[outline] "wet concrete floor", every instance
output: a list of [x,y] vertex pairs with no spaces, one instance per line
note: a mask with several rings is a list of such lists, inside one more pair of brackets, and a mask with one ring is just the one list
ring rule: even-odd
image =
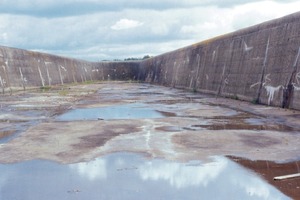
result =
[[[281,166],[298,162],[300,153],[299,143],[300,139],[300,112],[264,106],[228,99],[159,86],[144,84],[120,82],[100,82],[102,83],[61,86],[55,86],[47,90],[33,90],[16,93],[11,96],[1,96],[0,129],[0,166],[2,173],[0,183],[0,197],[12,197],[9,195],[22,195],[12,192],[13,187],[20,187],[16,177],[23,177],[23,181],[36,179],[37,183],[31,183],[23,194],[28,193],[28,199],[35,199],[36,195],[42,195],[41,199],[47,199],[46,196],[57,195],[57,199],[69,199],[69,195],[75,195],[79,199],[97,199],[97,197],[107,199],[118,199],[114,191],[118,188],[126,199],[137,199],[142,193],[151,199],[180,199],[185,196],[189,199],[199,195],[196,191],[202,191],[203,197],[218,199],[215,193],[224,189],[222,184],[228,183],[227,194],[233,195],[231,199],[286,199],[299,197],[300,190],[299,179],[294,179],[285,187],[283,181],[279,184],[264,175],[266,171],[272,171],[272,176],[282,175],[282,173],[299,173],[299,168],[284,172],[285,166],[279,172],[261,164],[258,170],[253,164],[243,164],[251,162],[275,163]],[[66,176],[59,189],[54,187],[54,183],[48,183],[39,191],[32,191],[34,184],[42,183],[47,174],[34,172],[49,169],[53,175],[59,177],[64,170],[70,176],[70,169],[76,169],[80,172],[69,180]],[[84,173],[84,166],[95,166],[90,171],[101,174],[103,170],[108,173],[89,186],[79,177],[81,172],[89,180],[91,175]],[[254,183],[262,181],[264,185],[261,190],[241,182],[246,182],[240,177],[250,177]],[[117,165],[112,163],[112,159],[121,160],[127,170],[111,170]],[[184,181],[188,186],[178,192],[179,176],[187,177]],[[105,185],[103,195],[90,192],[98,185]],[[218,169],[219,162],[233,167],[219,169],[220,176],[214,175]],[[146,176],[142,175],[142,166],[152,163],[146,171],[151,174]],[[92,163],[100,160],[105,163],[105,167]],[[168,169],[173,167],[176,169],[172,175]],[[153,191],[163,190],[155,197]],[[197,167],[191,170],[195,161]],[[126,174],[118,176],[119,171]],[[163,188],[164,182],[170,183]],[[32,173],[28,173],[29,169],[34,169]],[[71,183],[78,184],[71,187]],[[116,188],[114,184],[121,184]],[[204,192],[203,185],[208,192]],[[198,173],[199,177],[192,176]],[[240,193],[234,191],[239,189]]]

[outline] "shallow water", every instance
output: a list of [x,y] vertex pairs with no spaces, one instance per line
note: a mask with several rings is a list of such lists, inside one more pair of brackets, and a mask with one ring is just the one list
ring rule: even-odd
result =
[[[22,134],[24,130],[30,126],[32,126],[38,123],[37,121],[31,121],[27,122],[23,122],[18,124],[15,124],[12,130],[10,129],[5,129],[2,131],[0,131],[0,135],[4,136],[2,137],[0,137],[0,144],[4,144],[16,138]],[[12,133],[10,134],[4,134],[6,133]]]
[[131,104],[117,105],[104,107],[90,108],[86,108],[70,110],[70,111],[57,117],[57,120],[63,121],[84,120],[98,120],[119,119],[132,119],[155,118],[162,118],[166,116],[163,113],[159,112],[154,109],[150,108],[145,104],[139,103],[133,103]]
[[116,153],[99,158],[90,162],[64,165],[48,161],[40,160],[29,161],[15,164],[10,164],[0,165],[0,199],[12,199],[33,200],[38,199],[49,200],[55,199],[59,200],[78,199],[82,200],[117,199],[207,199],[290,199],[253,173],[249,171],[227,158],[223,157],[212,157],[210,162],[194,161],[186,163],[180,163],[157,159],[151,160],[140,155],[128,153]]

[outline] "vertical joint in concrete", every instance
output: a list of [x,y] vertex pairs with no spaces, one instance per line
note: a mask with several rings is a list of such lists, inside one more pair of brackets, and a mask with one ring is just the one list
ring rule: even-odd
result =
[[269,48],[270,37],[269,35],[267,42],[265,53],[264,61],[263,64],[261,77],[259,86],[256,99],[255,98],[255,103],[258,104],[260,104],[260,99],[262,88],[265,82],[264,81],[265,74],[267,61]]
[[300,53],[300,48],[299,46],[298,52],[293,65],[293,70],[288,82],[286,86],[283,91],[283,95],[282,108],[289,108],[293,98],[294,90],[294,85],[296,77],[297,71],[297,65]]

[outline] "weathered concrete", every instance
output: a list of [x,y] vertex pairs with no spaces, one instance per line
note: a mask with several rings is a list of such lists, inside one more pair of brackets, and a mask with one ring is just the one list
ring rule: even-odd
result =
[[11,92],[15,89],[23,88],[24,90],[28,87],[34,86],[45,87],[59,84],[85,82],[99,80],[129,80],[136,79],[136,74],[138,74],[138,62],[107,62],[95,63],[52,55],[41,53],[6,47],[0,47],[0,86],[3,93],[8,91]]
[[[99,84],[85,84],[52,88],[46,91],[41,90],[21,92],[10,96],[4,96],[0,102],[2,109],[0,116],[0,129],[9,133],[20,132],[21,134],[10,141],[0,145],[0,163],[7,163],[35,159],[49,159],[64,163],[70,163],[90,160],[100,156],[115,152],[133,152],[142,153],[152,157],[165,158],[169,160],[186,161],[200,159],[205,159],[210,156],[219,155],[239,156],[255,160],[285,161],[298,159],[299,153],[298,145],[300,140],[299,132],[300,128],[299,120],[291,120],[300,115],[299,111],[294,111],[255,105],[230,99],[220,101],[212,96],[193,94],[179,90],[145,84],[118,82],[107,82]],[[163,113],[165,117],[151,118],[147,115],[136,118],[129,117],[135,114],[133,108],[126,118],[100,119],[88,119],[63,121],[56,117],[70,109],[87,109],[111,106],[115,108],[120,105],[132,105],[137,103],[137,107],[153,109]],[[118,117],[118,113],[114,114]]]
[[300,64],[299,60],[300,48],[300,12],[294,14],[221,36],[208,40],[168,53],[153,58],[142,62],[140,66],[140,79],[150,83],[153,83],[199,91],[212,93],[220,96],[224,96],[271,105],[300,109]]

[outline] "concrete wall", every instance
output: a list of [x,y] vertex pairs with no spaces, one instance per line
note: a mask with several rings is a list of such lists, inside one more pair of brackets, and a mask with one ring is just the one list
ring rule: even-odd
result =
[[128,80],[137,79],[136,74],[138,74],[138,70],[139,62],[108,62],[94,63],[81,60],[67,58],[41,53],[6,47],[0,47],[0,88],[2,93],[11,92],[16,89],[29,87],[33,86],[44,87],[59,84],[82,82],[97,80]]
[[207,92],[222,96],[226,96],[270,105],[287,107],[300,109],[300,36],[300,12],[294,14],[221,36],[208,40],[171,52],[143,61],[140,65],[140,69],[139,78],[147,82],[169,86]]

